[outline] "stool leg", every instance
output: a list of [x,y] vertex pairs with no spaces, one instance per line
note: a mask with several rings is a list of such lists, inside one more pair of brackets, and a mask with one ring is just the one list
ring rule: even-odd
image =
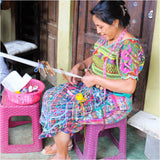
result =
[[83,152],[83,158],[86,159],[96,159],[97,152],[98,136],[99,130],[97,129],[97,125],[87,125],[86,128],[85,136],[85,140]]
[[122,159],[126,159],[126,142],[127,134],[126,136],[127,132],[126,134],[127,130],[127,124],[126,123],[124,124],[119,128],[120,130],[119,146],[119,155]]
[[0,149],[1,153],[5,153],[8,152],[9,142],[9,132],[8,128],[9,124],[9,119],[8,118],[10,117],[5,116],[7,117],[3,117],[3,114],[1,118],[0,116],[1,119],[0,124],[1,122],[0,127]]
[[[37,152],[42,150],[42,141],[43,140],[39,139],[39,135],[41,134],[41,129],[39,122],[39,117],[35,117],[37,118],[34,117],[34,121],[33,120],[33,116],[32,119],[32,124],[33,138],[33,143],[36,147],[35,148],[36,153]],[[38,123],[39,125],[37,125]]]

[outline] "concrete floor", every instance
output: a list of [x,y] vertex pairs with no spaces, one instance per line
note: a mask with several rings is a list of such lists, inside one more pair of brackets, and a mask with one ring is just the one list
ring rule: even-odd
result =
[[[139,131],[136,129],[128,125],[127,128],[127,160],[136,160],[140,159],[142,160],[146,160],[148,159],[144,154],[145,141],[145,137],[141,135]],[[27,124],[23,125],[12,128],[9,129],[9,136],[10,144],[28,144],[32,143],[32,128],[31,124]],[[3,160],[45,160],[52,157],[53,156],[47,156],[40,153],[42,152],[33,152],[31,153],[18,153],[20,154],[14,153],[8,153],[10,154],[5,153],[1,153],[0,155],[0,159]],[[99,158],[103,158],[106,156],[110,156],[116,154],[114,153],[118,153],[118,150],[107,137],[99,138],[98,146],[98,150],[97,154],[98,160]],[[43,145],[45,146],[54,142],[52,138],[47,138],[43,140]],[[78,159],[76,155],[74,150],[70,151],[69,152],[72,160],[74,160]]]

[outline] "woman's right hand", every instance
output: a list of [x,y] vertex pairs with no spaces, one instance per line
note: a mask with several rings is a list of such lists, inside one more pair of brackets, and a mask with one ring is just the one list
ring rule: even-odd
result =
[[[85,75],[84,74],[84,69],[83,68],[85,67],[81,66],[84,64],[81,63],[76,64],[71,70],[70,73],[75,74],[81,76]],[[82,79],[70,76],[69,77],[69,83],[71,83],[73,85],[78,83],[78,81],[82,81],[80,80]]]

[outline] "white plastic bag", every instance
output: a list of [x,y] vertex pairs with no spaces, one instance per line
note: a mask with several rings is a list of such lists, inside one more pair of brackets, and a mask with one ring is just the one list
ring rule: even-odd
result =
[[18,91],[20,91],[25,85],[26,87],[26,84],[33,78],[26,73],[23,77],[20,76],[17,71],[13,71],[9,74],[8,75],[2,82],[2,85],[9,90],[13,92]]

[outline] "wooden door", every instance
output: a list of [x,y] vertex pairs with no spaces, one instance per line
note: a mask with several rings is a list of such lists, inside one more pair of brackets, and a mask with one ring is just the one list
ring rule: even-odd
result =
[[[40,21],[41,19],[40,26],[41,24],[40,37],[40,42],[41,46],[40,47],[41,55],[41,59],[48,61],[51,66],[55,68],[56,68],[57,60],[57,38],[58,20],[58,1],[41,1],[41,16]],[[55,80],[53,77],[47,76],[49,77],[46,77],[50,83],[54,85],[55,84]]]
[[[147,1],[149,0],[139,1],[135,0],[135,1],[126,0],[126,6],[131,17],[130,25],[129,25],[128,29],[135,37],[139,39],[144,51],[146,58],[145,65],[143,70],[140,75],[136,90],[133,96],[133,110],[132,112],[133,114],[140,110],[143,110],[144,104],[145,94],[148,76],[149,65],[150,59],[151,47],[153,34],[154,24],[156,10],[156,1]],[[91,56],[93,49],[93,45],[99,37],[96,32],[96,29],[93,22],[92,21],[92,17],[90,13],[90,10],[94,7],[97,2],[95,1],[75,1],[74,12],[74,23],[73,44],[73,54],[72,65],[73,65],[81,61],[90,56]]]

